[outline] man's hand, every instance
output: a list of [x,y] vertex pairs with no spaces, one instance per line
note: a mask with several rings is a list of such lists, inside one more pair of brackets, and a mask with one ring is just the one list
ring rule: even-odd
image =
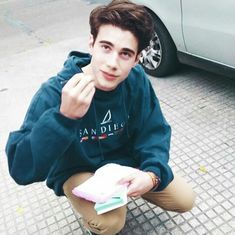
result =
[[119,181],[120,184],[127,184],[128,186],[128,191],[127,195],[131,197],[137,197],[142,195],[145,193],[149,192],[153,187],[153,183],[151,178],[148,173],[140,170],[124,178]]
[[86,75],[82,73],[78,74],[77,74],[70,79],[63,88],[62,91],[61,103],[60,110],[61,114],[62,114],[67,117],[73,119],[77,119],[83,117],[87,112],[90,106],[93,97],[95,92],[95,87],[93,79],[88,75]]

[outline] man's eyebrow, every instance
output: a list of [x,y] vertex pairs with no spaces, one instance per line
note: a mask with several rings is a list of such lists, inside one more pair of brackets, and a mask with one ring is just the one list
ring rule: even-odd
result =
[[[134,55],[136,54],[135,51],[129,48],[122,48],[123,51],[128,52]],[[104,43],[109,45],[113,47],[114,46],[113,43],[109,42],[111,41],[102,40],[98,42],[100,43]]]
[[110,41],[102,40],[100,41],[99,42],[99,43],[103,43],[107,44],[111,46],[113,46],[113,45]]

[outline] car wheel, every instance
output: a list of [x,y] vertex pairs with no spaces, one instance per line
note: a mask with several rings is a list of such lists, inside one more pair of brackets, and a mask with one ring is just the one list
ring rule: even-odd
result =
[[169,75],[175,71],[178,66],[178,62],[176,50],[176,47],[172,39],[167,30],[160,20],[156,17],[154,17],[154,28],[155,30],[154,35],[148,47],[142,51],[140,59],[140,63],[143,67],[147,74],[148,74],[155,77],[163,77]]

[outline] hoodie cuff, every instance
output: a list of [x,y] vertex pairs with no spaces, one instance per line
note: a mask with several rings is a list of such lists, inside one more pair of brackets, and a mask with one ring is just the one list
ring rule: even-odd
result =
[[62,114],[61,113],[59,109],[59,106],[58,106],[54,109],[56,109],[55,112],[56,110],[55,115],[55,117],[59,123],[60,123],[64,126],[70,127],[74,127],[80,124],[80,120],[82,119],[72,119],[67,117]]

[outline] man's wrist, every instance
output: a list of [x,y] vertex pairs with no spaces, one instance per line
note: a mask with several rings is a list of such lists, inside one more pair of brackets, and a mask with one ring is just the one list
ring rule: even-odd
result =
[[155,189],[159,186],[160,182],[160,178],[154,173],[150,171],[145,172],[149,175],[152,181],[153,186],[151,190]]

